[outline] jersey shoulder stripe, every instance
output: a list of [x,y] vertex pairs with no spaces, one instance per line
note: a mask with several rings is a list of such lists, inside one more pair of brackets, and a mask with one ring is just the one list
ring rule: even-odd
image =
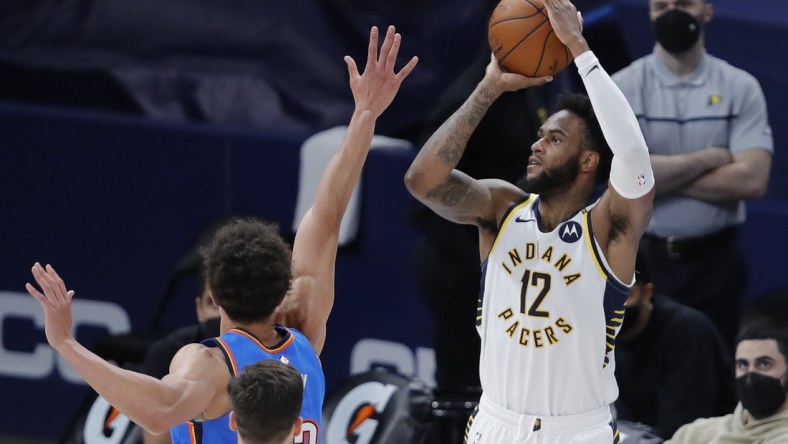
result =
[[499,227],[498,232],[489,252],[488,251],[487,259],[489,259],[494,251],[498,241],[500,239],[501,235],[505,228],[510,222],[512,218],[520,209],[525,207],[535,201],[536,195],[534,194],[528,194],[522,201],[513,205],[505,212]]

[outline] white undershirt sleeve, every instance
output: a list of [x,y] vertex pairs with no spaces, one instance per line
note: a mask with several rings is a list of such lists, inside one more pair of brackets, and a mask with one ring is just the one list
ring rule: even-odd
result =
[[582,79],[603,133],[614,155],[610,173],[610,185],[622,196],[629,199],[636,199],[648,193],[654,185],[654,178],[647,146],[637,120],[628,102],[623,94],[600,64],[596,56],[589,50],[575,58],[575,64]]

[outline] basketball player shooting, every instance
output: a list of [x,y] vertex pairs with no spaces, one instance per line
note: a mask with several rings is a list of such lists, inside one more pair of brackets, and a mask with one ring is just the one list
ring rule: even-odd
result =
[[[582,19],[569,0],[545,0],[545,7],[554,32],[570,50],[589,96],[570,94],[560,97],[555,111],[541,127],[520,186],[496,179],[477,180],[455,169],[474,130],[492,103],[505,92],[544,84],[550,77],[534,78],[503,72],[493,56],[484,76],[465,103],[429,138],[404,177],[407,188],[418,199],[447,220],[478,226],[482,282],[476,325],[481,338],[480,375],[483,391],[478,409],[469,421],[465,439],[467,443],[618,443],[618,432],[608,406],[619,396],[614,374],[614,339],[623,319],[623,305],[633,281],[637,246],[652,213],[654,179],[645,142],[631,107],[600,64],[582,35]],[[607,189],[593,202],[595,185],[608,183]]]

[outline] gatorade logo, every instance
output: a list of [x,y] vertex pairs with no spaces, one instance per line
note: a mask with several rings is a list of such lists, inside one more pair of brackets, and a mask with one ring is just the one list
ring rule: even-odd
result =
[[106,401],[103,397],[99,396],[94,402],[87,416],[83,430],[85,443],[92,444],[121,444],[135,425],[127,417],[119,412]]
[[375,381],[369,381],[359,385],[348,392],[338,403],[327,429],[326,441],[335,444],[371,444],[380,423],[380,418],[398,387],[394,385]]

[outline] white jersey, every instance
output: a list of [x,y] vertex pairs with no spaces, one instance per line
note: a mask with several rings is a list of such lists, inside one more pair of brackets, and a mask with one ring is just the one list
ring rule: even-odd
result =
[[610,404],[618,397],[618,390],[614,375],[614,357],[615,337],[623,319],[623,307],[630,287],[613,276],[593,236],[590,217],[593,205],[585,208],[549,232],[540,231],[541,222],[537,207],[538,195],[532,194],[507,212],[487,259],[482,264],[482,289],[477,316],[477,328],[481,337],[480,376],[484,394],[493,402],[516,413],[552,416],[570,415],[591,411]]

